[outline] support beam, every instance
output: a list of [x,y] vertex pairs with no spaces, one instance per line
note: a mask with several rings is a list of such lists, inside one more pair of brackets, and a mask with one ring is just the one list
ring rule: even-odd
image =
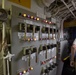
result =
[[74,0],[71,1],[71,2],[75,10],[76,10],[76,6]]
[[76,17],[74,13],[73,13],[65,2],[64,0],[61,0],[71,13],[74,17],[75,19]]

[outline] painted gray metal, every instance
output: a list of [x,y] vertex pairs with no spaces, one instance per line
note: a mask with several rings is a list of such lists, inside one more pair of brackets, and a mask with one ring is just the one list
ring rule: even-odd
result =
[[[25,19],[22,19],[18,17],[18,14],[22,12],[25,13],[27,13],[28,15],[28,13],[35,16],[37,15],[31,12],[27,12],[29,11],[22,9],[15,6],[12,6],[12,18],[11,22],[12,34],[11,33],[12,37],[12,39],[11,46],[12,44],[11,48],[11,52],[16,55],[15,56],[15,57],[12,58],[11,67],[11,75],[16,75],[21,71],[25,70],[29,68],[28,63],[28,61],[26,61],[22,60],[22,48],[24,47],[28,47],[26,46],[30,47],[31,46],[39,48],[40,45],[42,44],[42,45],[50,43],[50,44],[54,43],[52,44],[56,44],[56,40],[52,40],[46,41],[47,40],[41,41],[37,41],[33,42],[35,41],[28,42],[24,42],[26,41],[21,42],[18,36],[18,31],[17,27],[19,22],[25,23]],[[45,58],[45,54],[43,55],[38,54],[38,61],[36,64],[35,60],[35,56],[32,60],[31,58],[31,64],[30,65],[34,68],[32,71],[31,70],[29,75],[40,75],[42,67],[47,67],[45,66],[49,64],[49,63],[48,61],[45,65],[41,65],[41,61],[45,61],[46,59]],[[50,71],[49,75],[56,75],[56,68],[55,68],[51,71]],[[50,56],[55,55],[56,51],[56,48],[54,52],[53,53],[55,54],[52,54],[52,52],[51,50],[51,53],[48,53],[48,58],[47,59],[51,58],[52,57]],[[42,25],[39,26],[42,28]]]

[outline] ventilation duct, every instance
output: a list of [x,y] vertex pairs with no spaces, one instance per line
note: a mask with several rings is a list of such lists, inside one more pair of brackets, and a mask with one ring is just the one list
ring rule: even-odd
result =
[[45,7],[49,7],[51,3],[52,3],[56,0],[37,0],[38,5],[42,7],[47,6]]

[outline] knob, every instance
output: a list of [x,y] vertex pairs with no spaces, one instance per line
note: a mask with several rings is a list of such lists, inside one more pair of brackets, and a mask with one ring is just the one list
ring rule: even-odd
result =
[[30,25],[30,30],[33,30],[33,25]]
[[57,47],[57,44],[53,44],[53,47]]
[[55,68],[55,64],[53,62],[52,67],[53,68]]
[[33,25],[27,25],[27,32],[32,32],[33,30]]
[[59,64],[55,63],[54,62],[55,66],[59,66],[57,65]]
[[32,53],[35,53],[37,50],[36,46],[34,49],[33,47]]
[[57,31],[58,33],[58,28]]
[[42,33],[46,32],[45,31],[45,27],[42,28]]
[[52,33],[52,28],[50,28],[50,33]]
[[54,34],[56,31],[56,29],[54,29]]
[[36,26],[35,31],[39,31],[40,30],[40,26]]
[[50,66],[49,65],[48,70],[52,70],[52,66]]
[[29,55],[29,49],[26,49],[26,55]]
[[43,46],[43,50],[46,50],[46,46]]
[[48,69],[51,70],[53,70],[52,65],[50,63]]
[[45,28],[45,32],[48,33],[48,28]]
[[53,48],[53,44],[51,44],[50,47]]
[[48,67],[46,70],[45,68],[45,73],[49,73]]
[[50,45],[47,45],[47,49],[50,49],[51,48]]

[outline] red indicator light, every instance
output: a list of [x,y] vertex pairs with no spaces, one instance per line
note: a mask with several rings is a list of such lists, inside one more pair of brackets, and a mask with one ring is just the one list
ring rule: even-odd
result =
[[50,25],[52,22],[49,22]]

